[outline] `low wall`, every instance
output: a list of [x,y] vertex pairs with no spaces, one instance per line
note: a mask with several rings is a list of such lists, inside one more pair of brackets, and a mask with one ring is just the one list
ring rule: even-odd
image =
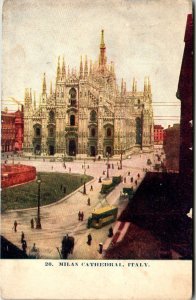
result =
[[4,188],[12,186],[19,184],[25,183],[34,180],[36,177],[36,168],[32,166],[21,165],[19,164],[17,165],[1,165],[1,187]]

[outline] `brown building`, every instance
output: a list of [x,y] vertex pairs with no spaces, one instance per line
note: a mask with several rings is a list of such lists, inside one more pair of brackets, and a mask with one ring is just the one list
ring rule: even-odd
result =
[[193,25],[193,18],[191,14],[187,16],[187,21],[184,40],[185,44],[182,62],[180,74],[179,79],[178,88],[176,96],[181,102],[181,111],[180,134],[180,160],[179,165],[180,171],[181,189],[182,207],[185,211],[189,211],[192,206],[193,198],[193,148],[192,150],[193,143],[193,130],[192,126],[193,114]]
[[172,126],[168,126],[168,128],[164,130],[164,135],[165,135],[164,139],[163,146],[165,153],[166,157],[165,166],[168,171],[179,171],[179,160],[180,140],[180,124],[175,124],[171,127]]
[[154,144],[161,145],[163,144],[164,136],[164,127],[163,129],[162,125],[154,125]]
[[21,110],[18,109],[17,111],[13,113],[9,112],[7,108],[5,109],[6,110],[1,112],[1,151],[3,152],[22,151],[23,141],[24,122],[23,115],[23,109]]

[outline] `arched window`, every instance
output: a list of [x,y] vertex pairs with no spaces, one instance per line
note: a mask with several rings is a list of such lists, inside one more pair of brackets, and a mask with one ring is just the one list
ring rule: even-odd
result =
[[97,118],[97,114],[96,111],[92,110],[94,111],[91,111],[90,116],[90,120],[93,122],[95,122]]
[[54,111],[50,111],[49,114],[49,122],[54,123],[55,119],[55,115]]
[[109,137],[111,137],[112,133],[111,128],[107,128],[106,132],[106,136]]
[[37,137],[41,135],[41,131],[39,127],[36,127],[36,128],[35,132]]
[[71,100],[72,99],[76,99],[76,92],[75,88],[71,88],[69,92]]
[[142,131],[141,120],[138,116],[138,118],[136,118],[136,144],[141,144],[142,140]]
[[70,124],[71,126],[75,126],[75,115],[71,115],[70,118]]
[[95,137],[96,133],[96,132],[95,128],[92,128],[91,131],[91,136],[94,137]]

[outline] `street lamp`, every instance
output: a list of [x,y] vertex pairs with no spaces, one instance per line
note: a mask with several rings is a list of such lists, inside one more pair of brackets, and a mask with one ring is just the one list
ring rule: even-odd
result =
[[37,179],[38,189],[38,203],[37,216],[36,225],[36,229],[42,229],[41,225],[40,210],[40,193],[41,179],[39,178]]
[[84,161],[84,183],[83,190],[83,194],[86,195],[86,180],[85,179],[86,171],[85,158]]
[[109,179],[109,153],[107,152],[106,156],[107,154],[107,174],[106,178]]

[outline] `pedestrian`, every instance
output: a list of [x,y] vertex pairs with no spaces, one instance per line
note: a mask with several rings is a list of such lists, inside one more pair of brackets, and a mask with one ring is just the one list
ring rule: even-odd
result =
[[108,237],[112,237],[113,235],[113,228],[111,226],[109,229]]
[[88,206],[92,205],[90,203],[90,198],[88,198],[87,203]]
[[82,211],[81,213],[81,221],[83,221],[84,217],[84,213]]
[[14,231],[17,232],[17,224],[18,226],[16,219],[14,222]]
[[133,182],[133,177],[131,177],[131,182]]
[[66,164],[64,164],[64,168],[66,169]]
[[81,212],[79,210],[78,217],[79,222],[81,219]]
[[128,176],[130,176],[130,172],[128,172]]
[[88,168],[89,170],[89,166],[88,164]]
[[135,185],[137,185],[137,180],[135,180]]
[[87,237],[88,238],[87,243],[90,247],[92,241],[92,237],[90,233],[89,233]]
[[64,194],[66,194],[66,187],[64,185]]
[[30,222],[31,224],[31,229],[34,229],[34,222],[33,217]]
[[53,166],[51,168],[53,171]]
[[138,173],[137,177],[138,175],[138,178],[140,178],[140,174]]
[[100,176],[99,179],[99,183],[103,182],[102,181]]
[[101,243],[99,243],[99,253],[102,254],[103,248],[103,244]]
[[25,236],[23,230],[21,233],[21,243],[23,243],[24,239]]
[[69,168],[69,173],[71,173],[71,168]]
[[93,186],[91,185],[90,191],[93,191]]
[[36,244],[34,243],[32,248],[31,251],[35,252],[39,249],[36,248]]
[[22,245],[23,252],[26,254],[27,245],[26,240],[23,240]]
[[124,183],[126,183],[126,177],[124,177]]

